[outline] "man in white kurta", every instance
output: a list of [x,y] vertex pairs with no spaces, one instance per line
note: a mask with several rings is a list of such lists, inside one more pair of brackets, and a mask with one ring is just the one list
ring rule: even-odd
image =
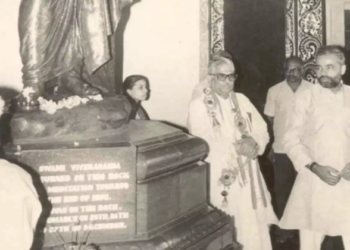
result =
[[301,250],[320,250],[323,239],[325,235],[335,236],[339,235],[343,237],[343,242],[346,250],[350,250],[350,218],[349,214],[350,202],[350,175],[346,166],[350,161],[350,87],[343,84],[341,78],[346,69],[344,55],[337,46],[326,46],[319,50],[316,58],[318,83],[305,91],[297,98],[294,113],[290,123],[290,127],[285,136],[284,141],[285,149],[298,173],[296,181],[282,219],[280,223],[281,227],[287,229],[299,229]]
[[274,188],[277,213],[277,217],[281,218],[296,177],[296,172],[293,166],[285,152],[282,141],[287,130],[288,121],[293,113],[296,96],[312,86],[313,84],[303,79],[302,80],[303,66],[301,59],[296,57],[291,57],[286,60],[285,65],[285,80],[271,87],[268,92],[264,112],[273,126],[274,140],[273,144],[274,162]]
[[[231,60],[224,58],[217,58],[209,63],[209,81],[200,94],[196,94],[190,104],[188,119],[188,127],[191,133],[206,140],[209,145],[210,150],[207,160],[210,164],[210,203],[234,217],[237,236],[237,241],[243,245],[244,250],[272,250],[269,232],[269,224],[277,223],[277,219],[272,210],[270,203],[270,197],[256,160],[257,154],[262,154],[269,139],[266,124],[251,102],[244,95],[233,92],[235,68]],[[246,134],[238,128],[241,124],[245,124]]]
[[[307,81],[302,78],[303,72],[303,63],[301,59],[293,56],[294,57],[287,58],[284,64],[285,76],[285,80],[273,86],[268,90],[264,113],[273,127],[274,140],[272,145],[273,151],[274,189],[274,202],[276,214],[279,219],[282,217],[283,213],[296,178],[297,173],[292,163],[284,150],[282,141],[287,130],[288,121],[292,115],[294,108],[296,96],[313,85],[313,84]],[[281,230],[276,228],[275,233],[276,237],[276,241],[282,243],[297,235],[297,231]]]
[[[34,232],[37,222],[41,212],[41,206],[34,185],[33,187],[31,176],[19,167],[6,161],[7,160],[0,159],[0,174],[1,178],[0,183],[0,229],[1,249],[16,250],[29,250],[32,245]],[[3,105],[3,101],[0,97],[0,110],[2,110]]]

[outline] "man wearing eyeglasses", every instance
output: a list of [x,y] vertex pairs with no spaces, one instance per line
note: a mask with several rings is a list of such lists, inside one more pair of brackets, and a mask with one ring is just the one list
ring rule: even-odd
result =
[[245,250],[272,250],[268,225],[276,223],[278,218],[274,215],[266,185],[260,171],[257,156],[263,153],[269,140],[266,123],[247,97],[239,93],[235,93],[233,89],[236,77],[234,64],[230,58],[214,55],[209,64],[208,72],[209,72],[207,85],[201,85],[202,91],[194,95],[189,107],[188,120],[188,128],[191,133],[206,140],[209,145],[210,151],[206,161],[210,163],[210,203],[219,209],[234,217],[236,232],[236,240],[242,245]]
[[[279,219],[282,217],[283,213],[295,180],[297,173],[294,168],[292,163],[286,154],[283,148],[282,140],[287,130],[287,123],[292,115],[296,96],[312,86],[313,84],[302,79],[303,71],[303,63],[301,59],[297,57],[289,57],[284,64],[285,80],[271,87],[268,92],[264,112],[273,127],[274,138],[273,145],[274,186],[274,195],[276,212]],[[283,243],[289,238],[293,237],[296,234],[290,231],[278,230],[276,233],[278,242]]]

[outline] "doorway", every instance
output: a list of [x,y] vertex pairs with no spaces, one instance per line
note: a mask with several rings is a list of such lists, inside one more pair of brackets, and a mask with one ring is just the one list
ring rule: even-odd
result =
[[232,54],[238,66],[238,71],[239,77],[237,81],[236,91],[241,92],[247,96],[255,105],[262,112],[265,101],[268,88],[283,80],[283,75],[282,66],[285,59],[285,34],[286,30],[285,19],[285,12],[286,6],[285,1],[277,0],[224,0],[224,27],[225,49]]

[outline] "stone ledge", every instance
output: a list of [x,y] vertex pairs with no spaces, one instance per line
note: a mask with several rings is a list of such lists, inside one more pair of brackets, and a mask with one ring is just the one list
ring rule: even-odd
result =
[[67,140],[71,139],[78,140],[84,140],[98,137],[100,133],[104,134],[109,131],[114,131],[118,129],[128,122],[131,107],[126,97],[119,95],[106,97],[101,101],[95,102],[91,101],[86,104],[69,109],[64,108],[58,111],[54,114],[49,114],[43,111],[24,112],[14,114],[11,121],[11,133],[13,142],[18,141],[38,140],[43,141]]

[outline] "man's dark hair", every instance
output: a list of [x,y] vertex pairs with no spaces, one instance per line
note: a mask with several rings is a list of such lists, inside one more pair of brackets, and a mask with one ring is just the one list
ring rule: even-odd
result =
[[345,51],[344,47],[343,47],[339,45],[330,45],[326,46],[323,46],[318,49],[316,56],[316,58],[323,55],[333,54],[334,55],[339,59],[341,65],[345,65],[346,62]]
[[295,62],[301,65],[302,68],[303,66],[303,62],[301,58],[296,56],[290,56],[290,57],[286,59],[284,65],[284,69],[287,69],[288,64],[291,62]]

